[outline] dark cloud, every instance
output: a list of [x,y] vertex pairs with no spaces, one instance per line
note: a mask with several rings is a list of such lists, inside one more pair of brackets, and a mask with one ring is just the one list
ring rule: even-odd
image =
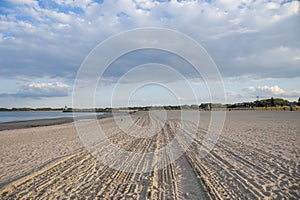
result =
[[[120,31],[141,26],[141,22],[148,22],[142,25],[154,25],[179,30],[192,36],[203,44],[219,67],[222,75],[227,77],[249,75],[260,77],[300,77],[299,60],[292,60],[289,56],[290,52],[280,57],[272,54],[272,50],[281,46],[290,48],[291,53],[299,50],[300,42],[298,38],[300,34],[300,19],[299,15],[288,14],[292,17],[286,17],[284,11],[278,10],[277,15],[282,16],[278,22],[271,23],[272,15],[264,16],[263,12],[258,16],[252,18],[248,15],[239,16],[240,9],[222,13],[222,9],[233,9],[230,5],[224,4],[224,8],[216,2],[204,1],[198,3],[192,2],[195,8],[190,10],[185,17],[175,12],[179,9],[187,10],[189,6],[184,6],[185,1],[178,1],[182,3],[149,3],[149,11],[143,11],[152,15],[144,15],[138,12],[139,9],[129,3],[116,2],[117,6],[113,9],[109,9],[104,6],[112,6],[111,2],[105,2],[101,5],[97,4],[82,5],[78,4],[62,5],[54,2],[49,6],[29,4],[35,8],[30,10],[28,6],[11,8],[2,16],[0,29],[3,33],[1,37],[0,56],[1,54],[0,76],[8,78],[20,77],[20,76],[33,78],[42,77],[74,79],[77,71],[84,58],[93,47],[110,35]],[[140,63],[154,61],[170,64],[181,71],[179,66],[182,62],[176,58],[172,60],[158,54],[148,55],[144,52],[139,58],[128,55],[127,61],[116,61],[115,63],[120,71],[116,70],[107,74],[111,76],[118,76],[122,71],[124,62]],[[82,12],[63,12],[55,8],[60,7],[67,11],[73,7],[82,9]],[[124,17],[116,17],[116,14],[121,12],[131,15],[129,20]],[[161,18],[165,12],[171,13],[172,18],[162,20]],[[193,72],[182,66],[182,71],[191,77]],[[265,28],[256,18],[263,19],[260,21],[270,21],[271,26],[266,22]],[[202,6],[205,11],[204,14],[195,9]],[[219,7],[220,11],[213,13],[214,7]],[[257,9],[266,9],[262,3]],[[101,9],[103,14],[99,15],[96,9]],[[221,18],[213,14],[223,14]],[[124,6],[123,11],[118,8]],[[282,67],[289,68],[282,71]],[[240,21],[236,26],[235,21]],[[147,5],[139,1],[139,4]],[[34,21],[28,19],[34,17]],[[260,58],[262,54],[266,58]],[[253,11],[248,9],[249,14]],[[135,60],[129,62],[131,58]],[[191,20],[188,24],[187,19]]]
[[[149,64],[148,67],[151,68],[151,64],[152,62],[154,67],[157,64],[164,65],[172,69],[186,78],[197,78],[201,76],[190,63],[179,55],[175,55],[175,54],[167,51],[156,49],[143,49],[139,50],[136,50],[128,53],[118,58],[113,62],[111,64],[107,69],[103,75],[104,78],[108,78],[113,80],[117,80],[131,70],[142,65]],[[144,79],[145,76],[152,77],[152,80],[163,81],[174,81],[172,74],[163,74],[163,69],[159,71],[159,68],[149,69],[149,74],[136,74],[136,80],[140,78]],[[161,68],[165,68],[162,65]],[[128,80],[129,82],[134,80]],[[178,76],[175,77],[178,78]]]
[[299,71],[300,59],[296,58],[300,56],[300,42],[299,38],[300,32],[300,16],[295,16],[287,19],[283,22],[277,24],[262,31],[246,33],[237,33],[226,36],[216,40],[212,40],[202,43],[206,48],[218,66],[223,76],[228,77],[233,77],[246,75],[258,78],[285,78],[300,77],[300,69]]

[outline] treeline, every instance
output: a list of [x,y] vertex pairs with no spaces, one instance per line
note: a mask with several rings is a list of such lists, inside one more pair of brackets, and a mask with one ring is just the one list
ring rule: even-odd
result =
[[273,98],[267,99],[257,100],[253,102],[246,102],[230,104],[212,103],[202,103],[199,105],[194,104],[192,105],[179,105],[173,106],[175,105],[161,106],[154,106],[138,107],[122,108],[120,109],[138,110],[142,110],[147,111],[153,109],[176,110],[180,110],[182,109],[184,110],[189,109],[193,109],[193,110],[197,109],[204,110],[218,109],[233,108],[245,108],[266,107],[275,107],[292,106],[296,106],[296,105],[300,106],[300,99],[299,97],[298,101],[291,102],[287,100],[280,98],[275,98],[271,97]]
[[300,99],[299,97],[298,102],[294,101],[295,102],[291,102],[287,100],[280,98],[275,98],[271,97],[273,98],[267,99],[257,100],[253,102],[247,102],[231,104],[227,104],[226,107],[229,108],[246,108],[263,107],[275,107],[292,106],[296,106],[296,105],[300,106]]
[[122,108],[112,109],[115,110],[127,110],[142,111],[159,110],[185,110],[189,109],[193,110],[198,109],[203,109],[220,108],[226,108],[226,105],[225,105],[218,103],[203,103],[200,105],[195,104],[189,105],[176,105],[158,106],[152,106],[134,107]]
[[231,104],[211,103],[202,103],[199,105],[195,104],[189,105],[178,105],[156,106],[140,106],[132,107],[110,108],[104,108],[78,109],[66,108],[68,107],[62,108],[52,108],[48,107],[44,108],[13,108],[9,109],[5,108],[0,108],[0,111],[53,111],[74,112],[104,112],[121,111],[119,112],[126,111],[132,111],[130,112],[138,111],[142,111],[157,110],[161,109],[162,110],[185,110],[189,109],[196,110],[194,109],[206,110],[232,108],[244,108],[267,107],[277,107],[292,106],[296,106],[296,105],[300,106],[300,97],[297,101],[291,102],[281,98],[275,98],[271,97],[273,98],[267,99],[257,100],[253,102],[247,102]]

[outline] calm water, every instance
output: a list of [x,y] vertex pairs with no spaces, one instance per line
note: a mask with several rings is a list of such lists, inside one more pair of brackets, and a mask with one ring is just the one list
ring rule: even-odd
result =
[[[69,112],[53,111],[49,112],[37,111],[17,111],[15,112],[0,112],[0,123],[3,122],[23,121],[30,120],[45,119],[49,119],[67,117],[73,117],[73,113]],[[87,116],[94,115],[93,113],[89,112],[79,112],[81,113],[76,113],[76,116]],[[104,113],[102,113],[97,113],[97,115],[100,115]]]

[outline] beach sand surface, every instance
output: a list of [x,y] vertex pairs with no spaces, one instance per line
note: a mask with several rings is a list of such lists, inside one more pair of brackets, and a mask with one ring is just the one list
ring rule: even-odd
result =
[[[95,121],[84,121],[76,122],[77,130],[74,122],[56,125],[0,131],[0,199],[44,199],[63,198],[80,199],[84,198],[101,199],[263,199],[300,199],[300,164],[299,160],[300,152],[300,112],[266,111],[235,111],[227,112],[226,120],[221,135],[211,151],[206,145],[212,143],[207,135],[211,116],[210,112],[200,112],[200,123],[197,125],[190,121],[180,120],[180,111],[168,111],[168,116],[165,122],[147,112],[139,112],[126,116],[120,115],[115,118],[106,118],[98,120],[103,135],[99,135]],[[176,145],[176,151],[166,147],[172,142]],[[133,157],[128,156],[124,151],[134,153]],[[208,152],[204,157],[198,152]]]

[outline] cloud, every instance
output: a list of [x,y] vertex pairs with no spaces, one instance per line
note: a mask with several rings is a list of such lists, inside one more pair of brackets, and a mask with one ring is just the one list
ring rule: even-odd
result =
[[11,3],[16,4],[21,4],[19,5],[26,4],[36,4],[36,1],[34,0],[10,0]]
[[248,95],[252,95],[259,96],[264,98],[265,97],[269,98],[273,96],[273,97],[284,98],[295,98],[300,96],[300,91],[294,90],[286,90],[282,88],[281,88],[277,85],[270,86],[266,85],[262,85],[264,86],[259,86],[255,87],[251,86],[244,90]]
[[[8,77],[22,76],[35,77],[42,76],[74,78],[77,70],[84,58],[92,48],[104,39],[113,34],[133,28],[147,26],[156,26],[170,28],[184,32],[199,41],[203,41],[203,43],[215,60],[224,76],[238,76],[242,74],[259,74],[260,68],[263,72],[262,76],[286,77],[291,76],[300,76],[295,70],[295,66],[299,66],[299,60],[289,57],[299,57],[299,1],[260,2],[256,1],[147,1],[140,0],[130,1],[106,1],[99,3],[90,0],[84,1],[65,1],[59,0],[46,3],[42,1],[30,1],[14,0],[12,6],[5,6],[1,9],[6,10],[0,16],[1,45],[0,49],[1,57],[0,75]],[[277,70],[269,70],[273,73],[268,73],[267,69],[276,68],[289,65],[292,73],[276,73]],[[280,57],[283,59],[278,62],[280,52],[275,51],[282,46],[290,48],[288,52]],[[269,59],[270,55],[277,59]]]
[[25,98],[34,98],[32,99],[47,97],[61,97],[68,96],[68,85],[67,85],[63,83],[58,82],[54,83],[30,83],[26,85],[23,86],[17,93],[13,94],[0,94],[0,97],[6,97]]
[[[168,28],[183,32],[202,44],[214,60],[224,78],[247,77],[254,79],[266,79],[295,78],[300,77],[300,42],[299,38],[300,28],[299,1],[288,1],[284,0],[272,1],[261,1],[243,0],[239,1],[227,0],[210,1],[206,0],[197,1],[191,0],[170,1],[122,0],[117,1],[87,0],[51,0],[47,1],[35,0],[6,0],[1,2],[0,13],[0,77],[12,80],[18,80],[22,86],[14,96],[23,97],[35,96],[45,97],[50,96],[51,92],[43,91],[37,87],[30,87],[25,83],[29,80],[36,83],[38,78],[43,82],[60,80],[71,85],[81,64],[90,51],[101,42],[112,35],[134,28],[149,26]],[[132,66],[151,61],[161,62],[172,66],[190,79],[195,78],[195,72],[184,67],[184,63],[164,54],[149,54],[145,56],[137,53],[135,57],[122,58],[114,63],[115,67],[108,70],[106,79],[117,79]],[[165,78],[155,71],[152,75],[161,80]],[[181,48],[188,51],[188,45]],[[281,95],[286,95],[290,93],[286,91]],[[255,87],[256,92],[261,90]],[[118,48],[117,44],[112,49]]]
[[250,86],[248,89],[249,90],[247,91],[254,92],[256,91],[255,87]]
[[276,95],[280,95],[286,93],[283,89],[278,86],[277,85],[273,86],[270,87],[265,85],[266,86],[259,86],[258,89],[259,90],[263,92],[264,92]]
[[287,89],[279,86],[280,85],[258,85],[256,86],[249,86],[242,89],[239,89],[239,87],[236,91],[228,90],[226,93],[226,98],[228,103],[247,102],[252,102],[258,99],[256,98],[259,97],[259,99],[265,99],[273,97],[274,98],[280,98],[287,99],[290,101],[297,101],[300,96],[300,90]]
[[[200,75],[188,61],[181,57],[172,53],[163,50],[151,49],[144,49],[142,50],[137,50],[129,53],[122,56],[117,59],[108,67],[103,76],[113,81],[117,81],[118,80],[127,73],[131,72],[129,76],[126,76],[126,81],[124,78],[123,82],[137,82],[142,81],[149,80],[160,82],[169,82],[176,81],[183,78],[189,79],[192,78],[199,77]],[[182,78],[179,78],[178,74],[182,75]],[[167,71],[166,68],[170,68]]]
[[234,33],[225,36],[219,39],[203,42],[204,45],[218,66],[223,76],[228,77],[252,76],[252,77],[257,79],[274,78],[287,78],[300,77],[299,64],[300,66],[300,60],[294,59],[300,56],[300,40],[297,38],[300,33],[299,15],[285,19],[284,22],[275,24],[260,31],[245,33]]

